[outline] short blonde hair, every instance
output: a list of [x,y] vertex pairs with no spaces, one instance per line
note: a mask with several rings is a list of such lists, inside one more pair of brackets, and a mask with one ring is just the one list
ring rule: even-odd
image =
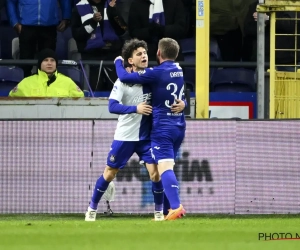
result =
[[161,53],[162,60],[163,59],[167,59],[174,60],[177,58],[179,51],[180,48],[179,45],[176,40],[175,40],[171,38],[163,38],[159,40],[158,47]]

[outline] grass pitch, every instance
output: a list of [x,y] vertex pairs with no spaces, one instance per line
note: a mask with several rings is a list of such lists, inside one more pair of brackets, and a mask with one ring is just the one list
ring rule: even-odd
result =
[[215,250],[222,249],[245,250],[249,249],[282,250],[300,249],[300,240],[282,240],[270,241],[258,240],[258,233],[283,233],[300,234],[300,215],[241,216],[235,215],[189,215],[182,219],[174,221],[152,222],[150,216],[116,215],[109,217],[99,214],[96,222],[84,222],[84,215],[0,215],[0,250],[7,250],[90,250],[199,250]]

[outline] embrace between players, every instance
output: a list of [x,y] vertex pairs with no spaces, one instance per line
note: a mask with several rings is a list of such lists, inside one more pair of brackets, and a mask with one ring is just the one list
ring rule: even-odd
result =
[[[115,62],[118,78],[109,97],[109,112],[119,114],[118,122],[111,148],[108,154],[106,166],[103,173],[96,182],[93,194],[85,216],[85,221],[95,221],[98,203],[119,170],[123,168],[131,156],[136,153],[145,164],[152,182],[152,189],[155,204],[154,215],[154,221],[174,220],[183,216],[186,212],[180,202],[178,182],[173,170],[177,153],[184,138],[186,125],[183,110],[186,105],[184,98],[184,81],[181,67],[175,61],[179,52],[179,44],[171,38],[164,38],[159,41],[157,55],[158,67],[148,68],[147,44],[143,41],[135,39],[125,42],[122,51],[122,57],[116,57]],[[164,216],[163,209],[163,203],[169,203],[169,213]],[[127,72],[123,64],[123,59],[132,67],[132,72]]]

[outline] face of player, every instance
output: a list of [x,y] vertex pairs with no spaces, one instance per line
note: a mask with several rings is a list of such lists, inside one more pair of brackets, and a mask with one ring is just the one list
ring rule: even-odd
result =
[[54,58],[46,58],[42,61],[41,66],[41,70],[48,74],[48,75],[54,73],[56,70],[56,60],[55,62]]
[[133,67],[133,70],[136,71],[142,70],[148,67],[148,58],[147,51],[144,49],[146,48],[139,47],[138,49],[133,51],[133,57],[128,59],[129,65],[130,63]]

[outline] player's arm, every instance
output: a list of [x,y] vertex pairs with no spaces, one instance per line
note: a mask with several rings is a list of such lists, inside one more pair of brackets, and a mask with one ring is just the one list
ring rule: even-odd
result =
[[110,95],[108,108],[110,113],[119,114],[127,114],[136,113],[140,114],[149,115],[152,113],[152,107],[145,102],[141,103],[136,106],[132,106],[120,104],[123,97],[124,91],[124,84],[118,79],[115,83]]
[[115,64],[117,75],[121,82],[128,83],[143,84],[147,84],[155,82],[155,73],[153,69],[151,69],[147,68],[142,71],[129,73],[126,71],[123,65],[123,61],[121,57],[117,57],[115,60]]
[[148,105],[146,101],[137,105],[138,106],[129,106],[121,104],[119,101],[113,99],[109,99],[109,111],[110,113],[119,114],[125,114],[136,113],[144,115],[150,115],[152,112],[152,107],[149,105]]
[[124,114],[137,113],[137,106],[129,106],[123,105],[117,100],[113,99],[109,99],[109,111],[110,113],[119,114]]

